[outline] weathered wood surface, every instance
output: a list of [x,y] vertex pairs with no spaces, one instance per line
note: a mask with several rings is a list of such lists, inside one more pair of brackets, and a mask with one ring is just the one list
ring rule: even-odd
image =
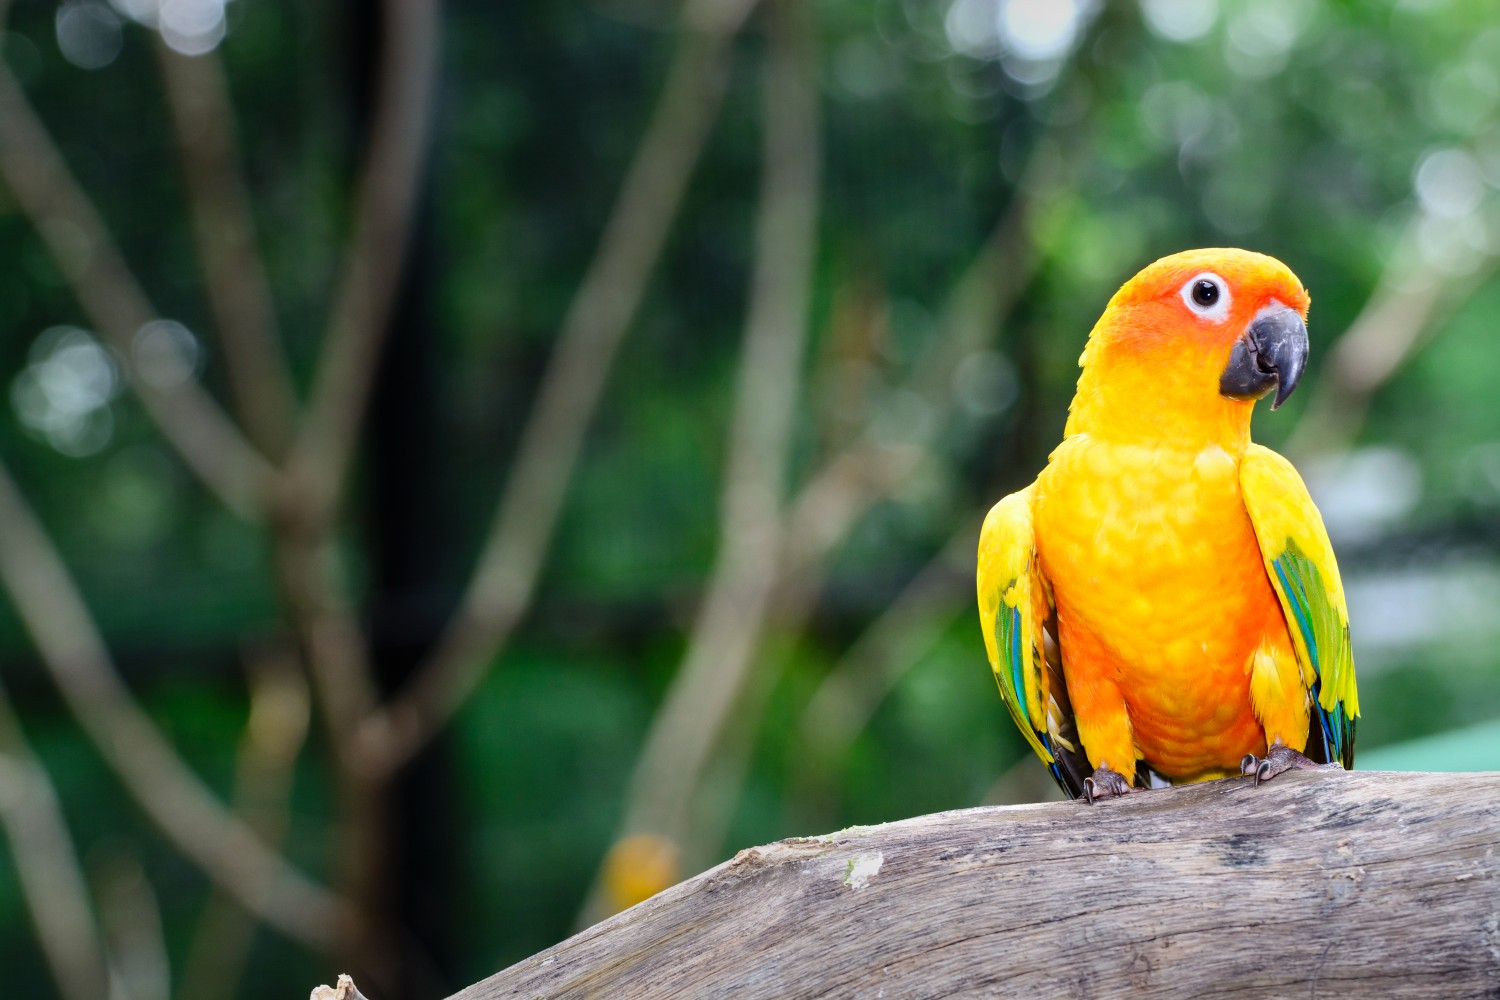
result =
[[1091,807],[1078,803],[968,809],[755,848],[465,990],[452,1000],[515,998],[726,998],[1022,996],[1029,997],[1496,997],[1500,983],[1500,774],[1295,773],[1256,789],[1243,779],[1137,794]]

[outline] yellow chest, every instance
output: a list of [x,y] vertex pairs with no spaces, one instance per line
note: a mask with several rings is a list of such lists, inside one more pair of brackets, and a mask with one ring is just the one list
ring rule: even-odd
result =
[[1217,445],[1199,449],[1122,445],[1077,434],[1063,441],[1040,477],[1034,506],[1039,554],[1061,616],[1096,640],[1096,662],[1069,664],[1077,671],[1109,670],[1134,702],[1185,698],[1202,702],[1236,696],[1245,687],[1245,658],[1280,615],[1240,493],[1237,459]]
[[1038,480],[1033,510],[1039,559],[1056,601],[1063,664],[1070,695],[1081,719],[1101,704],[1100,691],[1117,690],[1124,706],[1135,754],[1166,777],[1185,780],[1227,773],[1245,752],[1261,752],[1265,741],[1250,700],[1249,657],[1264,641],[1291,656],[1283,619],[1263,567],[1256,537],[1240,493],[1238,459],[1217,445],[1197,449],[1124,445],[1075,434],[1063,442]]

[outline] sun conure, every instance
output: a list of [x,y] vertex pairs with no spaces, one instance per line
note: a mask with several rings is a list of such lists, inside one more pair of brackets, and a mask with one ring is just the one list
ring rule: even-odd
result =
[[1200,249],[1165,257],[1145,268],[1115,293],[1088,339],[1064,437],[1033,484],[997,503],[984,521],[978,555],[978,602],[989,659],[1011,717],[1067,793],[1088,798],[1241,773],[1264,780],[1293,767],[1351,767],[1358,704],[1343,588],[1325,527],[1299,475],[1287,460],[1249,440],[1254,401],[1275,390],[1273,410],[1294,390],[1306,364],[1308,294],[1294,273],[1274,258],[1238,249]]

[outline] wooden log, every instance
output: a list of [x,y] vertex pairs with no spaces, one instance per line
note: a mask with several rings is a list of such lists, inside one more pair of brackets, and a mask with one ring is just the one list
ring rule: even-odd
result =
[[1292,772],[1256,789],[1245,779],[1134,794],[1101,804],[1063,803],[967,809],[754,848],[457,994],[452,1000],[523,998],[732,997],[736,998],[1017,996],[1060,997],[1500,996],[1500,773],[1470,774]]

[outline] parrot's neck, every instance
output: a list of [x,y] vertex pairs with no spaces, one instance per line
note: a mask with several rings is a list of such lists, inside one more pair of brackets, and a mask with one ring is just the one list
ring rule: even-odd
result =
[[1087,433],[1093,438],[1131,444],[1183,447],[1196,450],[1215,444],[1238,458],[1250,443],[1250,423],[1253,403],[1227,399],[1217,392],[1218,374],[1223,364],[1197,363],[1183,357],[1176,365],[1163,365],[1135,355],[1105,356],[1091,343],[1081,359],[1082,369],[1064,435]]

